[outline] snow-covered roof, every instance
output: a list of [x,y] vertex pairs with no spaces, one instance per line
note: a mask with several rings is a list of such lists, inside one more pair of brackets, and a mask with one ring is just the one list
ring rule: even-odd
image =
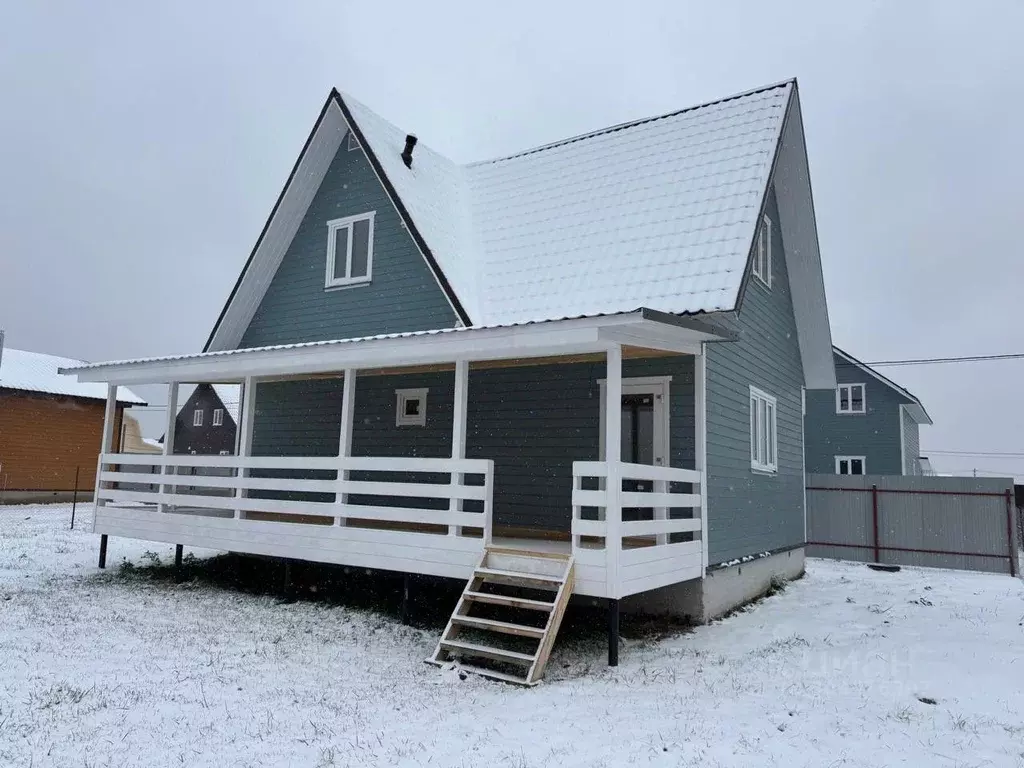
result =
[[[107,386],[102,383],[79,382],[74,376],[61,375],[57,369],[81,366],[84,361],[5,347],[0,354],[0,388],[92,399],[107,400]],[[118,389],[118,401],[125,404],[146,404],[143,400],[123,386]]]
[[626,311],[642,306],[670,313],[708,312],[735,308],[793,84],[786,82],[713,103],[613,127],[499,159],[459,166],[418,142],[408,170],[400,158],[406,134],[346,94],[341,97],[366,145],[370,148],[474,324],[495,324]]
[[[240,387],[235,384],[223,384],[218,383],[210,385],[236,425],[239,421]],[[179,392],[178,400],[180,404],[178,412],[180,414],[197,387],[196,385],[183,386]]]

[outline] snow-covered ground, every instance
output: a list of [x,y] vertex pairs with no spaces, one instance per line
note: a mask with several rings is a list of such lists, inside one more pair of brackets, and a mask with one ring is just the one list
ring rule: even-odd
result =
[[320,602],[293,603],[211,587],[134,577],[117,568],[124,556],[141,565],[148,549],[168,561],[172,547],[112,538],[108,571],[94,568],[98,539],[88,532],[90,514],[79,514],[79,531],[67,531],[68,506],[0,508],[0,766],[37,766],[530,766],[1024,766],[1024,588],[1010,577],[918,569],[883,575],[860,566],[810,560],[807,577],[777,596],[719,623],[661,640],[626,641],[618,669],[605,668],[600,645],[561,637],[544,684],[525,690],[424,665],[437,633],[402,626],[388,615]]

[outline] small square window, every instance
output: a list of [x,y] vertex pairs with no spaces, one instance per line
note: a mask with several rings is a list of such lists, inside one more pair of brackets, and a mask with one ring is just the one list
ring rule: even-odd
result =
[[837,387],[836,394],[836,412],[840,414],[862,414],[866,413],[866,389],[864,384],[860,383],[856,384],[842,384]]
[[428,389],[404,389],[396,390],[396,426],[424,426],[426,422],[427,397]]
[[212,425],[216,427],[223,425],[223,416],[224,412],[222,408],[218,408],[213,411]]
[[841,475],[862,475],[866,474],[866,459],[862,456],[835,456],[836,468],[836,474]]
[[375,212],[328,221],[325,288],[335,288],[368,283],[371,279],[372,273],[373,239]]
[[766,214],[762,219],[761,226],[758,231],[753,262],[753,274],[766,286],[770,289],[772,280],[771,230],[772,222]]
[[219,455],[224,456],[226,456],[231,455],[231,451],[227,450],[220,450]]
[[195,409],[193,415],[193,427],[200,427],[203,425],[204,417],[202,409]]

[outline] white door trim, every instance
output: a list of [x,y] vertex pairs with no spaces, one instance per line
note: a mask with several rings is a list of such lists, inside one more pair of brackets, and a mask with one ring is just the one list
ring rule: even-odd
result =
[[[653,398],[653,424],[654,457],[656,466],[670,466],[670,386],[673,376],[622,378],[622,395],[637,395],[650,394]],[[605,446],[606,384],[605,379],[599,379],[600,395],[600,435],[598,460],[603,461],[606,455]]]

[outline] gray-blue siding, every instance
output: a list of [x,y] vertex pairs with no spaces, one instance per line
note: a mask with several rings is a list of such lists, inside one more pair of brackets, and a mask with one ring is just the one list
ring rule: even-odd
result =
[[[457,317],[361,149],[349,151],[343,142],[293,239],[239,346],[243,348],[453,327]],[[328,220],[375,211],[372,282],[363,285],[325,290],[327,227]]]
[[[801,388],[804,380],[776,198],[774,188],[769,193],[767,213],[772,222],[772,284],[770,290],[751,275],[737,318],[741,341],[707,344],[707,447],[709,564],[716,564],[749,555],[804,543],[803,439],[801,417]],[[778,473],[769,475],[752,471],[750,455],[749,389],[752,385],[777,398]]]
[[836,392],[830,391],[807,392],[806,437],[806,464],[808,473],[835,473],[835,456],[864,456],[867,474],[902,474],[900,406],[911,401],[855,365],[836,355],[835,362],[837,383],[865,383],[866,414],[836,414]]
[[[471,369],[467,421],[467,455],[471,458],[489,458],[495,461],[495,522],[500,525],[569,531],[571,515],[572,461],[599,458],[600,381],[606,374],[604,362]],[[353,445],[354,455],[450,457],[454,377],[451,372],[378,376],[361,376],[357,380]],[[257,455],[335,455],[338,449],[342,383],[339,378],[259,384],[257,391],[253,449]],[[694,435],[693,358],[685,356],[624,361],[624,377],[670,375],[670,465],[694,467]],[[425,427],[395,426],[395,389],[429,387]]]

